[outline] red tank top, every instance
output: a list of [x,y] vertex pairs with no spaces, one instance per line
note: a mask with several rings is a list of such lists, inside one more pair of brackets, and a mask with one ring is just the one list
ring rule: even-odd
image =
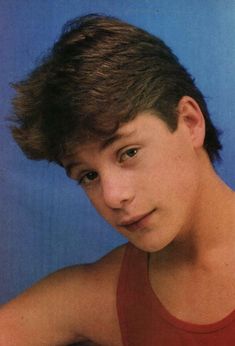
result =
[[132,244],[127,244],[121,268],[117,292],[117,307],[120,327],[124,346],[220,346],[235,346],[235,310],[226,317],[218,322],[210,324],[204,325],[193,324],[179,320],[170,314],[163,306],[156,296],[151,286],[148,276],[148,254],[136,248]]

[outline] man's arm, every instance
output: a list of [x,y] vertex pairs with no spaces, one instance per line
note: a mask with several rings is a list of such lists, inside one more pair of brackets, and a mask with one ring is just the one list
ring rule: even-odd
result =
[[51,275],[44,279],[7,304],[0,308],[0,346],[55,346],[70,345],[79,342],[87,342],[91,339],[96,345],[103,344],[107,344],[111,346],[121,345],[121,339],[116,308],[116,290],[120,267],[125,246],[121,246],[110,253],[97,262],[92,264],[72,267],[61,270]]
[[31,346],[54,345],[52,346],[71,344],[76,341],[85,340],[86,338],[80,334],[84,322],[86,311],[83,310],[84,293],[84,286],[89,285],[89,282],[85,282],[87,277],[85,266],[79,266],[68,268],[57,272],[44,279],[0,309],[0,346]]

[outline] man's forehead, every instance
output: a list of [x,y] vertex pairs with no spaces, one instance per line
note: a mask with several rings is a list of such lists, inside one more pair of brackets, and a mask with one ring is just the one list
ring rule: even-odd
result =
[[88,142],[81,144],[78,145],[73,153],[74,154],[69,155],[70,157],[75,155],[78,156],[83,156],[85,153],[95,149],[98,153],[106,149],[115,143],[122,139],[127,139],[133,136],[137,133],[136,129],[125,131],[122,129],[119,130],[117,130],[114,134],[109,137],[105,139],[99,139],[93,140],[88,143]]
[[78,145],[74,147],[70,154],[66,155],[63,159],[63,164],[72,161],[76,158],[76,162],[80,163],[86,155],[92,153],[98,154],[109,147],[113,145],[117,142],[136,138],[138,136],[142,133],[146,132],[145,125],[146,127],[146,116],[157,119],[157,117],[150,112],[144,112],[138,115],[132,120],[126,123],[121,124],[115,133],[104,139],[91,138],[83,143],[79,143]]
[[114,134],[109,137],[105,139],[92,139],[91,141],[80,144],[74,147],[73,151],[65,156],[63,158],[61,161],[63,166],[65,167],[68,173],[69,173],[74,166],[78,166],[82,164],[87,156],[92,154],[97,155],[109,147],[113,145],[117,142],[123,140],[127,140],[134,137],[138,131],[136,128],[130,127],[128,123],[127,126],[121,126]]
[[101,139],[97,138],[91,138],[83,143],[80,143],[74,146],[73,150],[63,158],[68,159],[75,155],[84,154],[82,153],[87,152],[95,148],[97,151],[101,151],[107,148],[116,142],[122,139],[128,138],[133,136],[139,132],[137,126],[133,126],[133,121],[130,121],[129,123],[123,124],[111,135]]
[[95,146],[101,151],[111,145],[115,142],[123,138],[129,138],[142,131],[143,127],[143,123],[145,116],[149,117],[150,116],[156,116],[152,113],[154,112],[146,111],[135,116],[134,119],[127,121],[129,122],[121,123],[120,125],[116,131],[112,134],[103,139],[92,139],[84,143],[79,145],[79,151],[84,151],[89,150],[91,146]]

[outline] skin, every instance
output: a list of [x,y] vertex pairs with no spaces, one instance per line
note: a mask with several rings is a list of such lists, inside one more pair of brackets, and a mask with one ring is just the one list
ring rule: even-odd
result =
[[[99,212],[109,223],[138,247],[146,251],[152,252],[159,251],[175,238],[191,227],[192,217],[200,197],[199,189],[200,183],[200,167],[198,163],[198,154],[195,150],[190,133],[190,123],[186,117],[179,118],[178,131],[170,132],[165,123],[149,111],[136,117],[136,119],[120,128],[118,132],[118,139],[109,141],[107,145],[100,143],[93,143],[80,147],[75,154],[64,160],[64,166],[70,166],[70,176],[81,183],[92,203]],[[132,221],[142,219],[144,215],[149,215],[139,223],[133,225]],[[200,146],[203,142],[204,137],[201,133]],[[190,107],[197,104],[191,101]]]
[[[161,120],[150,112],[141,113],[132,121],[120,127],[115,136],[106,142],[91,143],[78,148],[73,154],[64,158],[62,162],[69,176],[78,181],[100,214],[131,242],[141,249],[150,252],[149,271],[150,281],[154,291],[168,311],[177,317],[186,321],[200,324],[218,321],[235,309],[235,277],[234,273],[235,257],[235,194],[220,179],[215,172],[203,147],[205,132],[205,123],[199,107],[193,99],[185,96],[178,103],[178,129],[172,133]],[[0,343],[8,346],[39,345],[65,345],[76,341],[91,340],[97,344],[105,346],[122,346],[116,307],[116,290],[119,272],[125,246],[116,249],[94,264],[64,269],[46,278],[2,308],[0,312]]]

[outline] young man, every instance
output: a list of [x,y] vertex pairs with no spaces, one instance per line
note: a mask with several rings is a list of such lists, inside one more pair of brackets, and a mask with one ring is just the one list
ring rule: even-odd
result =
[[16,85],[18,93],[14,101],[17,125],[13,129],[13,136],[30,159],[45,159],[56,162],[64,167],[69,177],[78,181],[98,211],[110,224],[127,237],[129,243],[114,250],[96,263],[64,269],[49,276],[3,307],[0,312],[0,344],[6,346],[37,346],[66,345],[81,341],[88,341],[104,346],[235,345],[235,194],[219,178],[212,165],[213,160],[219,157],[220,144],[217,132],[211,121],[202,95],[187,72],[180,64],[169,48],[159,39],[139,29],[113,18],[92,15],[71,22],[44,62],[26,80]]

